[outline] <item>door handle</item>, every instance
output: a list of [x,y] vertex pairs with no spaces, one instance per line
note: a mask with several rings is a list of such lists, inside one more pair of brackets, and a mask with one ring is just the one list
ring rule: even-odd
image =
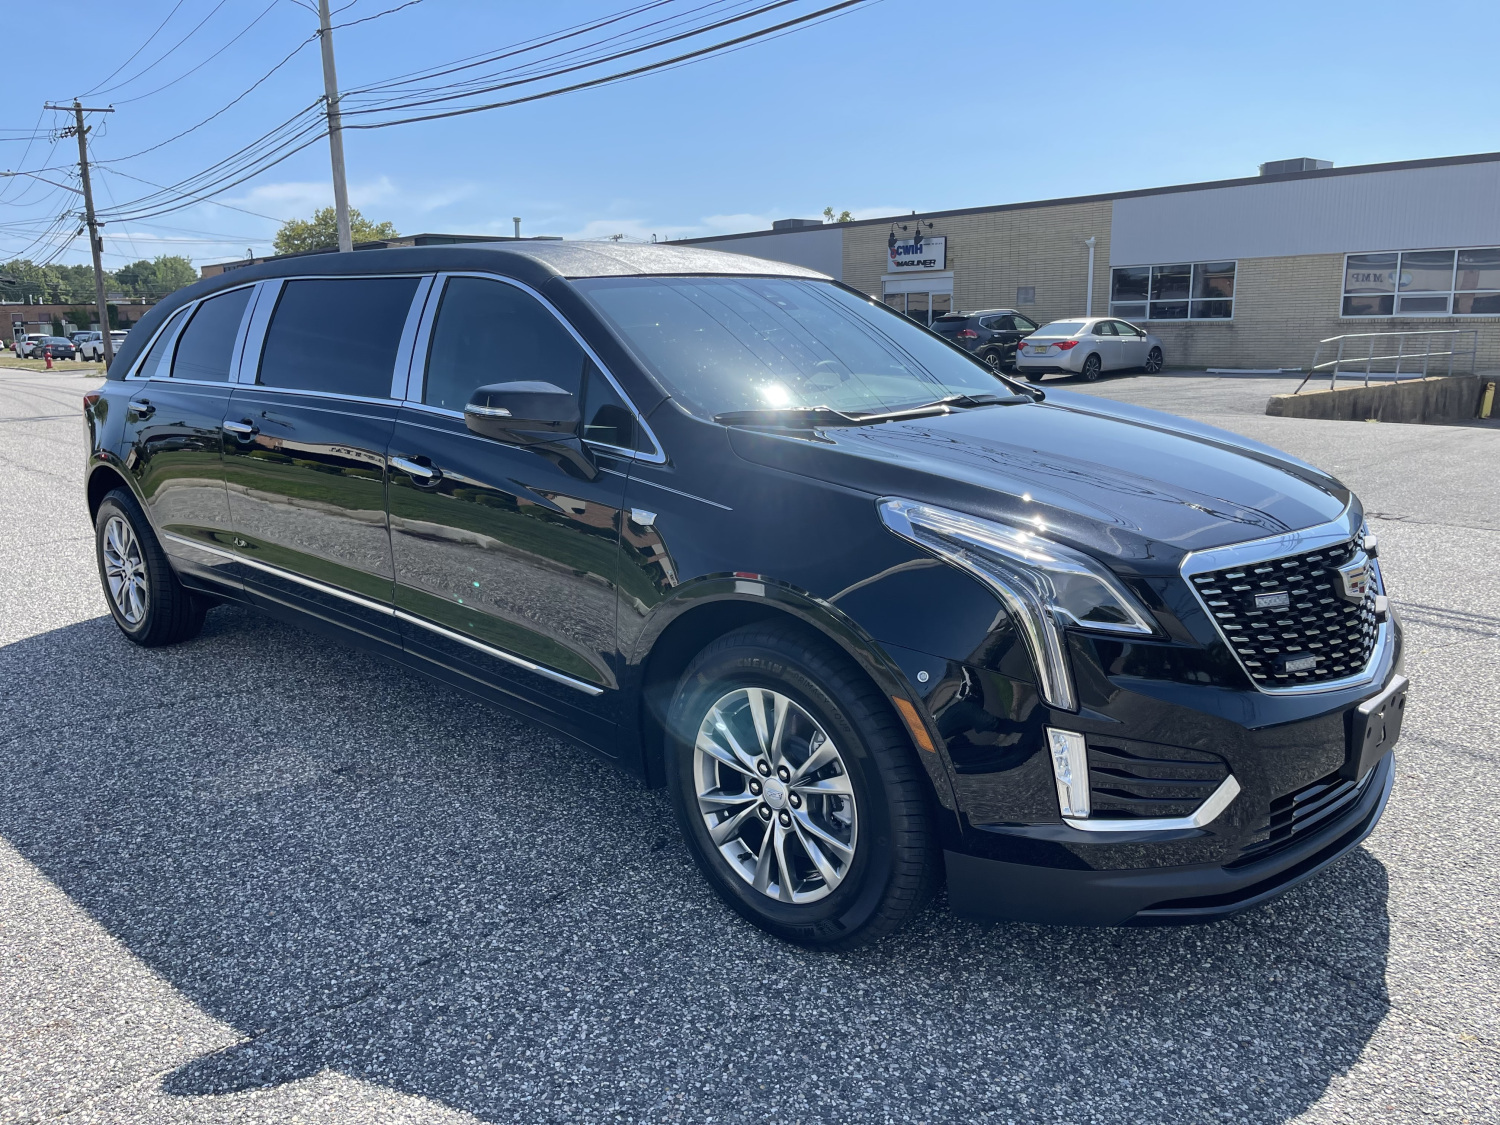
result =
[[390,464],[413,478],[416,482],[425,484],[434,482],[442,476],[441,471],[434,467],[421,464],[408,458],[393,456],[388,459]]
[[157,408],[146,399],[131,401],[127,412],[135,420],[145,420],[153,416]]
[[223,430],[239,437],[246,437],[258,433],[258,427],[249,422],[224,420],[222,424]]

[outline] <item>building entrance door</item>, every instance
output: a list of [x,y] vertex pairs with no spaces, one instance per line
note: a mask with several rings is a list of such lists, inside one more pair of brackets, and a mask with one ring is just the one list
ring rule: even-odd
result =
[[921,291],[901,292],[885,291],[884,302],[897,311],[901,312],[924,325],[930,325],[933,320],[952,311],[952,294],[951,290],[942,292]]

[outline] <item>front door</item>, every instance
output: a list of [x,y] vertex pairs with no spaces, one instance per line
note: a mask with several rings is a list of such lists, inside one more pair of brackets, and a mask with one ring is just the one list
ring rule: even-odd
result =
[[393,574],[385,501],[385,459],[397,408],[393,393],[402,341],[420,279],[412,277],[289,280],[280,286],[254,369],[245,371],[224,415],[224,462],[230,515],[247,588],[272,608],[282,606],[361,633],[374,642],[399,646],[400,638],[391,607]]
[[613,754],[613,699],[621,510],[629,459],[595,448],[588,461],[570,461],[470,433],[461,414],[473,390],[487,384],[530,380],[553,384],[581,398],[585,420],[600,418],[600,400],[614,394],[583,347],[553,311],[524,288],[492,278],[458,276],[445,279],[424,354],[414,365],[408,402],[399,413],[391,446],[390,524],[396,576],[395,601],[408,649],[458,677],[501,691],[513,703]]
[[177,313],[159,335],[130,381],[140,380],[126,411],[127,465],[137,481],[157,533],[175,568],[191,582],[195,576],[237,586],[234,563],[228,556],[230,523],[221,460],[223,416],[231,393],[231,373],[244,321],[248,316],[253,287],[244,287],[211,297]]
[[1130,324],[1120,321],[1114,321],[1119,339],[1121,366],[1125,368],[1134,368],[1143,366],[1146,362],[1147,348],[1144,334]]

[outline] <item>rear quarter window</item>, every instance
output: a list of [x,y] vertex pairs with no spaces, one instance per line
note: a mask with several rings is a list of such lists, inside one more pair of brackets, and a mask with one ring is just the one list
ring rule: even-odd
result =
[[344,278],[295,280],[284,283],[262,347],[257,383],[264,386],[370,398],[389,398],[400,341],[417,284],[417,278]]

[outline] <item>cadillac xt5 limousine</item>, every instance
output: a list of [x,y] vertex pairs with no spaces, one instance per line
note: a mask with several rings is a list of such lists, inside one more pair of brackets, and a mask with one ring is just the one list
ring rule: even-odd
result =
[[950,906],[967,916],[1075,924],[1143,924],[1215,919],[1269,900],[1358,845],[1382,815],[1405,699],[1400,636],[1358,498],[1325,472],[1253,441],[1164,414],[1015,381],[875,300],[803,268],[691,248],[555,242],[392,249],[276,260],[207,279],[162,300],[128,336],[100,391],[88,394],[86,493],[108,609],[130,641],[156,647],[192,638],[212,605],[235,601],[363,647],[534,720],[669,790],[684,838],[705,878],[730,907],[775,935],[810,946],[846,949],[898,928],[946,881]]

